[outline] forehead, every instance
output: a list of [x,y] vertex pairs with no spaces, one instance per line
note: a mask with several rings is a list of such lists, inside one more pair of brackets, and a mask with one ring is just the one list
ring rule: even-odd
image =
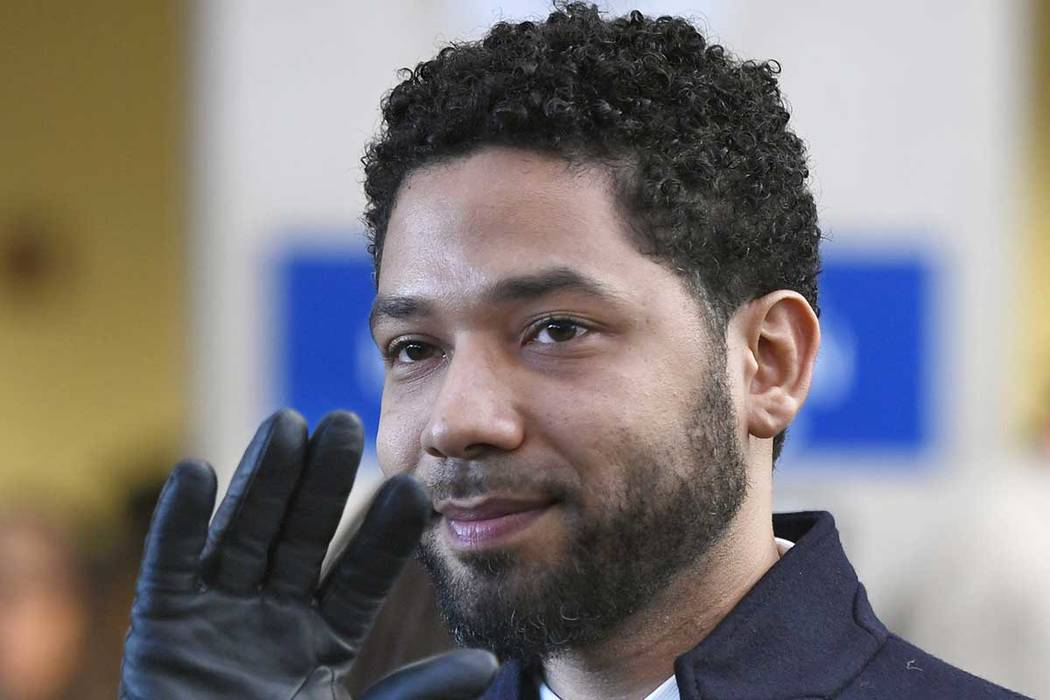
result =
[[627,285],[653,274],[670,275],[665,269],[640,253],[630,240],[625,223],[617,209],[608,178],[600,171],[574,166],[559,158],[509,148],[488,148],[474,154],[417,171],[402,186],[386,232],[379,283],[379,294],[404,293],[445,296],[491,284],[502,278],[553,268],[570,268],[595,278],[621,277]]

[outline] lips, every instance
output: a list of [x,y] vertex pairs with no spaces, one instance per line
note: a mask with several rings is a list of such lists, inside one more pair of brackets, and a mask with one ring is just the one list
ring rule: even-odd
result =
[[508,544],[513,537],[528,528],[550,508],[552,501],[526,501],[511,499],[487,499],[474,503],[460,503],[450,502],[440,505],[437,509],[444,517],[448,537],[454,549],[477,550]]

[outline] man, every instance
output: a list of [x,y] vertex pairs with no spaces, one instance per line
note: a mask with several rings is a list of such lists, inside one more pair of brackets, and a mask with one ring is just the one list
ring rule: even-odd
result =
[[380,601],[418,540],[450,631],[460,644],[493,651],[503,664],[492,682],[493,660],[481,652],[463,652],[408,669],[379,684],[366,697],[602,698],[1007,697],[1013,694],[950,667],[889,633],[872,612],[826,513],[772,514],[772,470],[788,427],[806,397],[819,341],[816,295],[820,236],[802,142],[789,131],[773,64],[736,61],[681,19],[602,18],[594,8],[570,3],[541,23],[499,24],[479,43],[455,45],[410,73],[383,103],[384,129],[364,158],[378,293],[371,328],[387,368],[377,453],[388,480],[330,578],[319,585],[321,561],[340,515],[360,450],[360,427],[346,413],[331,414],[309,438],[301,417],[278,413],[259,430],[209,530],[215,475],[200,462],[179,465],[158,505],[129,634],[123,684],[125,697],[342,697],[341,687]]

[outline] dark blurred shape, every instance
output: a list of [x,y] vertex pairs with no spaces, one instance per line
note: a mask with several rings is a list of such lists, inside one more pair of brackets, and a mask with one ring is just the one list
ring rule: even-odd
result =
[[[107,545],[95,551],[91,566],[91,581],[93,618],[92,641],[77,693],[72,696],[83,700],[110,699],[115,696],[119,682],[124,639],[129,623],[129,613],[134,595],[134,586],[152,513],[163,484],[163,476],[156,476],[130,485],[123,500],[123,509],[116,536],[108,540]],[[143,468],[136,473],[157,474],[154,468]]]
[[358,697],[378,680],[404,665],[454,648],[438,610],[434,593],[428,576],[420,563],[414,560],[408,563],[380,611],[371,632],[355,662],[349,679],[349,689],[353,697]]
[[25,303],[38,303],[69,284],[73,265],[71,242],[63,239],[61,227],[44,207],[34,209],[25,209],[0,217],[0,282],[14,301]]

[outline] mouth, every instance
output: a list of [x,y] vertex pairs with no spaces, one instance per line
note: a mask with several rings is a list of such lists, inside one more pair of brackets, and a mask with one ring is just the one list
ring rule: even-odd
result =
[[555,505],[553,501],[527,501],[512,499],[487,498],[482,500],[466,502],[449,501],[438,506],[437,511],[442,516],[445,533],[449,543],[454,550],[475,552],[481,550],[507,546],[521,536]]

